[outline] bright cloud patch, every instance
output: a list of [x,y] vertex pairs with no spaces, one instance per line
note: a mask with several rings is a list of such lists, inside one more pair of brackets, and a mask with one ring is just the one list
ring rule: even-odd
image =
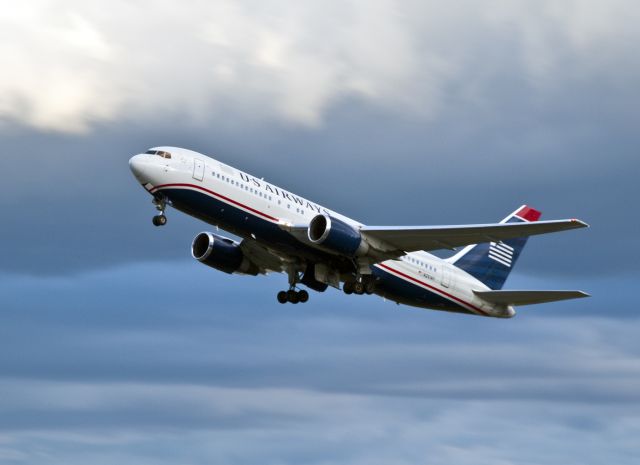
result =
[[[257,3],[226,0],[173,4],[115,1],[111,3],[38,0],[4,10],[0,22],[0,49],[4,66],[0,81],[0,118],[46,130],[77,132],[89,130],[95,122],[123,119],[185,117],[202,122],[221,117],[243,120],[274,119],[301,125],[320,125],[330,105],[350,95],[388,108],[428,118],[436,117],[451,96],[475,99],[485,94],[502,61],[513,59],[537,80],[555,77],[567,59],[583,63],[585,69],[608,65],[605,50],[617,50],[612,59],[619,60],[627,47],[622,43],[638,36],[630,11],[638,8],[622,0],[604,3],[592,1],[495,1],[482,4],[466,0],[444,7],[441,2],[370,2],[362,0],[294,3],[276,0]],[[495,41],[513,44],[513,48],[495,53]]]

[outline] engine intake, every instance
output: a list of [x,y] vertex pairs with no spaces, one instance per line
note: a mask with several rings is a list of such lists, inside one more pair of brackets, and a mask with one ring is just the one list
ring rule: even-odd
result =
[[361,233],[357,229],[343,221],[325,214],[321,214],[314,217],[311,221],[308,228],[308,237],[311,242],[321,246],[335,253],[345,255],[352,257],[365,255],[368,251],[369,247],[367,243],[362,237]]
[[230,239],[208,232],[202,232],[195,237],[192,243],[191,249],[191,253],[194,258],[204,264],[229,274],[234,273],[253,275],[257,275],[259,271],[258,267],[246,258],[243,253],[238,244]]

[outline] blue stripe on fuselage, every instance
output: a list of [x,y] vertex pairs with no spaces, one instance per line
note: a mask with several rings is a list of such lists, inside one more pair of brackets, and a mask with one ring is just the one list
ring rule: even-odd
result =
[[258,216],[203,192],[186,188],[164,188],[160,190],[170,201],[173,207],[185,213],[244,238],[249,238],[253,234],[257,240],[281,251],[310,259],[332,263],[337,260],[336,256],[324,252],[302,243],[289,233],[283,230],[275,223]]
[[418,285],[391,273],[378,267],[372,267],[373,274],[378,280],[376,287],[376,294],[388,299],[412,306],[452,312],[471,314],[476,314],[447,298],[426,289]]
[[[302,243],[274,223],[206,193],[188,188],[174,188],[159,189],[171,202],[174,208],[210,224],[215,225],[241,237],[248,238],[253,234],[257,240],[283,252],[317,261],[335,263],[338,258]],[[372,273],[378,280],[376,293],[388,299],[412,306],[463,313],[474,313],[444,297],[372,265]]]

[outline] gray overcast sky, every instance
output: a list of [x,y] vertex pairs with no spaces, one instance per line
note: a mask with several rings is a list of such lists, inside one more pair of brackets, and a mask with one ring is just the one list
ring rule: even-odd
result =
[[[0,240],[0,462],[11,464],[213,463],[230,464],[565,464],[636,463],[640,427],[640,349],[635,286],[640,276],[640,222],[634,208],[640,192],[639,80],[640,6],[629,0],[394,1],[273,1],[97,2],[35,0],[3,7],[0,16],[0,127],[3,219]],[[314,295],[306,306],[278,306],[274,297],[285,277],[231,277],[194,263],[187,254],[191,238],[207,226],[171,211],[167,228],[153,229],[151,201],[129,173],[127,158],[148,147],[167,144],[199,150],[369,224],[447,224],[496,221],[524,202],[541,209],[545,218],[579,217],[593,225],[591,229],[531,239],[507,288],[580,288],[593,293],[592,299],[522,309],[515,320],[498,321],[397,307],[374,297],[347,297],[335,291]]]

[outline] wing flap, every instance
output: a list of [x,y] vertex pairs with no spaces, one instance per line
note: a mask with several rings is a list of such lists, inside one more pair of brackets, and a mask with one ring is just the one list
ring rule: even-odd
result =
[[260,269],[260,273],[265,274],[271,271],[281,272],[283,268],[282,259],[260,244],[256,241],[251,239],[244,239],[240,244],[241,249],[246,258],[255,264]]
[[582,291],[576,290],[503,290],[479,291],[473,290],[474,294],[486,301],[494,304],[511,305],[518,306],[552,302],[571,299],[589,297],[590,295]]
[[394,250],[407,252],[421,250],[427,251],[447,248],[452,249],[457,247],[486,242],[494,242],[519,237],[523,237],[580,228],[589,227],[586,223],[576,219],[543,221],[520,223],[503,223],[453,226],[383,227],[373,227],[365,226],[360,230],[364,235],[388,246],[390,251]]

